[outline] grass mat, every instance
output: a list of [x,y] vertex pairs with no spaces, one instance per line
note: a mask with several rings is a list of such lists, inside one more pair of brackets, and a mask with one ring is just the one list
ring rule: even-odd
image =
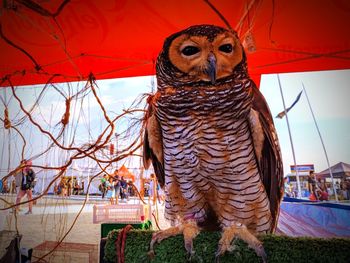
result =
[[[350,262],[350,239],[340,238],[325,239],[319,238],[299,238],[271,235],[262,235],[258,237],[263,243],[269,263],[278,262],[294,262]],[[167,263],[187,262],[188,258],[184,246],[183,235],[178,235],[164,240],[159,244],[155,244],[155,257],[151,260],[147,254],[153,231],[135,230],[131,230],[127,235],[125,250],[125,261],[138,263],[142,262]],[[206,262],[210,263],[215,262],[215,254],[221,234],[220,232],[202,232],[194,239],[194,245],[195,255],[191,258],[191,262]],[[252,249],[250,249],[244,241],[238,239],[233,242],[235,248],[232,252],[228,252],[220,258],[220,263],[229,262],[263,262]],[[104,253],[104,258],[105,262],[117,262],[117,258],[115,244],[119,230],[113,230],[108,235]]]

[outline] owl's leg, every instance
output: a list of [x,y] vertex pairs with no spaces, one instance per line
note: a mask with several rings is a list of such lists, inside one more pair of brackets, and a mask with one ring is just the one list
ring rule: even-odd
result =
[[172,236],[175,236],[179,234],[183,234],[184,238],[185,248],[189,256],[190,257],[194,255],[193,244],[193,239],[198,235],[199,231],[199,227],[198,227],[196,222],[194,221],[189,221],[175,227],[171,227],[165,230],[154,233],[150,244],[150,249],[148,253],[149,257],[154,257],[154,245],[155,243],[159,243],[163,240]]
[[251,233],[249,231],[246,226],[240,223],[236,222],[232,226],[224,228],[222,236],[219,242],[219,246],[216,255],[217,262],[219,258],[219,257],[225,253],[227,251],[231,251],[234,249],[231,245],[232,242],[235,237],[237,237],[241,239],[247,243],[249,247],[251,247],[256,253],[256,254],[262,258],[263,262],[266,262],[267,258],[266,254],[261,241],[260,241]]

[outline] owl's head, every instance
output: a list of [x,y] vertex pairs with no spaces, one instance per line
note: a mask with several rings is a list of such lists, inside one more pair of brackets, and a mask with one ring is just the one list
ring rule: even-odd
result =
[[191,85],[210,83],[213,85],[220,81],[229,77],[233,76],[237,68],[245,70],[245,55],[241,44],[236,33],[220,27],[211,25],[196,25],[174,34],[170,36],[165,40],[162,52],[160,54],[157,61],[157,71],[158,81],[165,84],[171,84],[174,86]]

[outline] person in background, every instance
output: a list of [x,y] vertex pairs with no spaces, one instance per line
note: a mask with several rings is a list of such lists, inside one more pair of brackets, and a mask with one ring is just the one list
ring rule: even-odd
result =
[[3,182],[3,193],[9,193],[10,191],[8,181],[6,178]]
[[73,195],[79,195],[80,189],[80,188],[79,184],[77,180],[75,180],[73,188]]
[[120,192],[121,200],[123,200],[127,198],[127,183],[123,176],[122,175],[120,182]]
[[331,184],[329,183],[325,183],[326,189],[327,192],[330,197],[333,193],[331,186]]
[[348,199],[346,187],[346,183],[345,179],[342,178],[341,180],[340,187],[340,194],[343,200],[344,200]]
[[[85,194],[84,189],[85,191],[85,183],[83,180],[81,183],[81,190],[82,194]],[[86,194],[87,194],[87,193],[86,192]]]
[[348,177],[345,182],[346,182],[345,185],[345,186],[347,193],[347,199],[350,200],[350,180]]
[[12,182],[12,193],[14,193],[18,194],[20,190],[22,182],[22,171],[25,164],[26,160],[23,160],[20,165],[21,170],[14,175],[14,180]]
[[118,204],[119,202],[119,198],[121,187],[121,185],[118,174],[115,174],[114,177],[114,181],[115,197],[115,204]]
[[[32,190],[34,186],[35,173],[34,172],[32,168],[31,170],[31,165],[32,165],[31,161],[23,160],[22,163],[22,169],[20,173],[21,177],[21,182],[19,192],[18,192],[16,200],[17,208],[18,210],[18,205],[21,201],[22,197],[23,198],[26,194],[29,201],[32,199]],[[32,210],[33,202],[31,201],[29,203],[29,210],[24,214],[32,214]]]
[[111,175],[106,183],[106,187],[107,191],[106,193],[106,197],[109,198],[111,206],[112,205],[114,204],[115,195],[114,180],[114,179]]
[[132,180],[130,180],[127,182],[128,188],[128,197],[132,197],[135,196],[135,191],[134,189]]
[[58,191],[59,191],[57,182],[55,182],[53,191],[54,193],[54,195],[58,195]]
[[288,182],[288,177],[285,177],[284,180],[284,196],[287,197],[292,197],[290,191],[290,186]]
[[103,177],[102,177],[100,181],[99,190],[100,190],[102,194],[102,198],[103,200],[106,194],[107,190],[106,184],[108,180],[108,175],[106,174],[105,173]]
[[73,187],[72,179],[68,179],[67,186],[67,194],[68,196],[72,195],[72,191]]
[[65,196],[67,196],[67,183],[65,178],[63,177],[62,177],[58,187],[59,187],[59,190],[58,191],[60,195],[64,197]]
[[289,192],[292,198],[296,198],[297,195],[296,194],[294,187],[292,183],[289,183]]
[[335,190],[337,195],[339,196],[340,194],[340,185],[339,181],[336,181],[336,183],[334,185]]
[[314,173],[314,171],[310,171],[309,174],[308,179],[310,195],[310,200],[316,200],[314,201],[318,200],[318,195],[316,191],[316,186],[317,188],[316,181],[316,177]]
[[160,188],[156,178],[155,174],[152,173],[150,176],[150,188],[149,186],[150,195],[149,200],[153,200],[152,201],[154,205],[158,199],[159,204],[162,201],[159,194],[159,190]]
[[329,195],[326,189],[321,189],[320,193],[319,191],[319,196],[318,196],[320,201],[329,201]]
[[[15,179],[13,180],[12,181],[10,187],[10,193],[13,194],[17,194],[18,191],[17,190],[16,179]],[[19,190],[19,187],[18,188]]]

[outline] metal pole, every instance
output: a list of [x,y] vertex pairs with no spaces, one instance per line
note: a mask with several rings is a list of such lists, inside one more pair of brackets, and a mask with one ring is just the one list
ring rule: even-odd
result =
[[[89,188],[88,188],[90,181],[90,168],[89,170],[90,165],[90,161],[88,159],[88,166],[87,179],[86,194],[87,195],[86,200],[89,201]],[[90,185],[91,187],[91,184]]]
[[311,113],[317,130],[322,144],[323,148],[327,163],[329,171],[331,177],[333,190],[335,194],[336,202],[339,202],[338,197],[334,184],[334,180],[333,175],[331,170],[329,161],[327,152],[318,126],[313,110],[311,106],[311,104],[308,97],[304,84],[302,83],[303,88]]
[[45,169],[44,174],[42,178],[42,186],[41,193],[44,193],[46,178],[47,180],[47,169],[46,171]]
[[282,99],[287,124],[289,135],[291,146],[294,163],[295,167],[297,183],[298,191],[298,198],[301,198],[301,188],[300,184],[299,173],[296,161],[295,153],[293,143],[290,127],[289,123],[288,116],[286,109],[283,93],[281,84],[279,76],[279,74],[277,74],[278,82]]

